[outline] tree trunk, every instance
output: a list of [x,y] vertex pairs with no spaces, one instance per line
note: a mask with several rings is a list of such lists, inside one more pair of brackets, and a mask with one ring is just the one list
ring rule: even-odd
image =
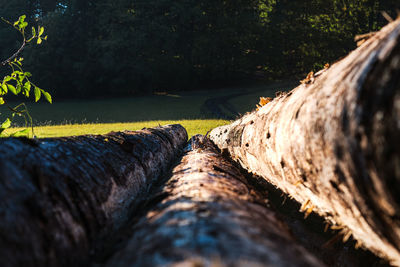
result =
[[166,172],[187,141],[187,133],[181,125],[170,125],[163,127],[132,132],[128,131],[104,135],[43,139],[0,139],[0,266],[87,266],[89,258],[104,241],[115,233],[130,216],[136,201],[147,191],[149,185]]
[[266,202],[257,191],[248,184],[245,177],[230,162],[223,158],[209,140],[201,136],[195,136],[180,163],[176,166],[170,179],[153,194],[147,205],[148,209],[131,230],[133,234],[128,241],[125,247],[112,257],[104,266],[259,266],[325,266],[294,241],[287,227],[276,215],[274,211],[267,207]]
[[336,228],[341,228],[345,240],[352,235],[362,246],[387,259],[393,264],[400,266],[400,92],[400,20],[398,19],[385,27],[348,56],[327,69],[309,77],[298,87],[287,94],[282,94],[258,110],[247,115],[229,125],[214,129],[210,134],[211,138],[222,150],[227,152],[247,170],[262,177],[304,205],[301,209],[307,213],[314,211],[325,217]]

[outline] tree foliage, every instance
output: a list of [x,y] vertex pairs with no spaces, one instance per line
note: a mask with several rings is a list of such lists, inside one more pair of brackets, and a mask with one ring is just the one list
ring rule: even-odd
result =
[[[6,100],[7,94],[11,93],[15,95],[22,95],[28,98],[33,90],[33,95],[36,103],[43,95],[50,104],[52,99],[49,93],[35,85],[29,78],[33,75],[29,72],[25,72],[22,67],[23,58],[20,55],[28,44],[34,41],[38,44],[42,44],[43,40],[47,40],[47,36],[44,35],[44,27],[40,26],[31,28],[31,34],[29,38],[27,32],[28,22],[24,20],[26,19],[26,15],[21,15],[18,20],[12,23],[2,17],[3,22],[10,25],[18,32],[19,32],[22,38],[22,43],[17,51],[1,63],[1,66],[7,66],[11,69],[11,73],[0,80],[0,106],[6,106],[11,113],[9,117],[4,122],[0,124],[0,136],[2,136],[5,130],[11,126],[12,121],[15,116],[22,116],[25,120],[25,126],[32,126],[32,136],[33,134],[33,126],[32,119],[24,103],[18,105],[14,107],[9,106]],[[29,136],[29,130],[28,128],[12,134],[12,136]]]
[[[207,84],[222,84],[252,77],[256,71],[271,79],[298,76],[323,67],[325,63],[334,61],[343,56],[356,45],[353,39],[355,35],[377,30],[387,23],[380,12],[385,10],[394,18],[396,8],[400,7],[396,0],[313,0],[309,1],[291,0],[136,0],[89,0],[85,1],[71,0],[4,0],[0,4],[1,15],[15,14],[16,7],[22,8],[30,22],[43,24],[51,37],[43,49],[30,48],[25,51],[28,66],[36,73],[40,83],[56,89],[55,94],[64,97],[80,97],[114,95],[143,94],[158,90],[185,90]],[[0,38],[1,52],[13,47],[12,38]],[[4,32],[0,28],[0,35],[9,36],[14,33]]]

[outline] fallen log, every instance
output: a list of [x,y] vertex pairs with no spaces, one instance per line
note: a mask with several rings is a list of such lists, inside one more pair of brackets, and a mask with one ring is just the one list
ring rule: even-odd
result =
[[250,266],[325,266],[293,239],[289,230],[272,209],[268,207],[263,197],[247,183],[246,179],[231,162],[223,158],[211,142],[202,136],[196,136],[191,139],[190,146],[178,165],[174,168],[172,177],[156,191],[152,195],[147,204],[148,209],[139,219],[131,230],[133,234],[124,247],[115,254],[104,266]]
[[145,194],[152,183],[165,173],[180,153],[187,140],[187,133],[181,125],[170,125],[138,131],[113,132],[105,135],[93,135],[61,138],[33,139],[0,138],[0,266],[87,266],[90,257],[102,243],[115,233],[129,218],[137,200]]
[[346,241],[351,235],[358,241],[358,245],[368,249],[388,260],[394,265],[400,266],[400,57],[400,18],[382,29],[345,58],[315,75],[311,73],[298,87],[286,94],[280,94],[272,102],[228,125],[217,128],[210,133],[210,137],[218,147],[240,163],[245,169],[262,177],[302,204],[301,210],[308,214],[313,211],[325,217],[332,227],[340,230]]

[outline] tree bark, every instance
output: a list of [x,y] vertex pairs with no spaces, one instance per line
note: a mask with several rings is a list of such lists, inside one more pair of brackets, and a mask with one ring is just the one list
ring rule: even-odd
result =
[[345,240],[352,235],[361,245],[388,260],[394,265],[400,266],[400,61],[400,18],[386,26],[349,55],[326,70],[310,76],[299,86],[287,94],[282,94],[258,110],[246,115],[229,125],[214,129],[209,136],[221,149],[227,152],[247,170],[262,177],[302,204],[302,210],[307,213],[314,211],[323,216],[337,229],[341,229]]
[[132,132],[128,131],[94,136],[85,136],[45,139],[20,139],[14,138],[0,139],[0,266],[87,266],[90,256],[111,236],[127,221],[134,209],[136,201],[146,192],[151,184],[167,171],[187,141],[187,133],[181,125],[170,125],[161,127]]
[[104,266],[251,266],[325,266],[297,243],[292,237],[286,225],[280,220],[272,209],[267,207],[266,202],[257,191],[248,184],[245,177],[228,160],[224,159],[209,140],[201,136],[194,136],[191,141],[186,153],[174,170],[171,178],[153,194],[147,205],[148,209],[133,227],[133,234],[124,248],[118,251]]

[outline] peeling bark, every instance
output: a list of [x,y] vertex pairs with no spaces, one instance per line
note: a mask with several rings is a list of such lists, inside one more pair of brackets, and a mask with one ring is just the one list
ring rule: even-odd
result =
[[201,136],[195,136],[182,159],[173,171],[172,177],[154,193],[148,203],[148,210],[133,227],[131,236],[125,247],[119,250],[104,266],[249,266],[325,266],[302,247],[296,243],[286,225],[280,220],[272,209],[267,207],[265,200],[258,192],[247,183],[246,179],[232,163],[222,157],[211,142]]
[[302,204],[302,210],[307,213],[314,211],[323,216],[336,228],[341,228],[345,238],[352,236],[365,248],[388,260],[394,265],[400,266],[400,70],[400,18],[386,26],[349,55],[329,68],[307,79],[304,83],[287,94],[283,94],[257,111],[248,114],[230,125],[217,128],[211,132],[210,137],[219,147],[242,165],[245,169],[262,177]]
[[73,137],[45,139],[20,139],[14,138],[0,139],[0,266],[87,266],[90,255],[102,246],[102,242],[115,233],[130,216],[137,200],[145,194],[151,184],[166,172],[187,141],[187,134],[184,128],[178,124],[132,132],[128,131],[94,136],[90,135]]

